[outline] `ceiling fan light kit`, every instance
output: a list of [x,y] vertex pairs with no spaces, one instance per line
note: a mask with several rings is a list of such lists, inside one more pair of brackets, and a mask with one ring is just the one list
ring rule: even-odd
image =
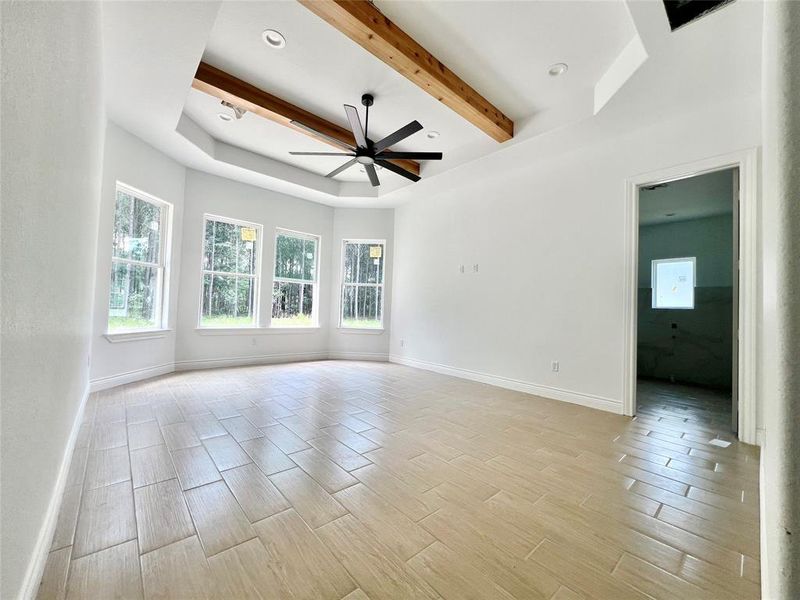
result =
[[381,185],[376,170],[376,165],[385,168],[414,182],[419,181],[420,177],[389,161],[396,159],[427,160],[442,160],[442,152],[392,152],[389,148],[423,129],[422,125],[415,120],[375,143],[368,137],[369,109],[374,103],[374,97],[370,94],[362,94],[361,103],[366,108],[365,123],[363,127],[356,107],[349,105],[343,105],[355,142],[355,146],[337,140],[297,121],[291,121],[292,125],[300,128],[318,138],[341,148],[344,152],[289,152],[293,156],[344,156],[353,158],[325,176],[331,178],[355,165],[361,165],[368,176],[373,187]]

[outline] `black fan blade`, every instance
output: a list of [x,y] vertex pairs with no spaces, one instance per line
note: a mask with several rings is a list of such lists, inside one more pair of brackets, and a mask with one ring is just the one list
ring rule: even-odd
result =
[[354,158],[349,161],[345,163],[341,166],[327,174],[326,177],[332,178],[355,164],[358,161]]
[[380,185],[380,183],[374,164],[367,164],[364,165],[366,173],[368,174],[371,183],[374,188]]
[[344,105],[345,111],[357,145],[363,148],[367,148],[367,143],[363,128],[361,124],[357,109],[353,106],[349,105]]
[[346,150],[352,151],[356,150],[353,146],[318,131],[298,121],[291,121],[290,124],[309,133],[315,137]]
[[305,156],[355,156],[355,153],[347,153],[325,152],[294,152],[290,151],[289,153],[290,155]]
[[392,163],[385,160],[376,159],[376,163],[387,169],[412,181],[416,182],[420,180],[420,177]]
[[440,152],[395,152],[387,151],[376,155],[376,158],[380,158],[385,160],[396,159],[429,160],[442,160],[443,154]]
[[375,152],[380,152],[385,149],[390,147],[424,128],[419,122],[415,120],[374,144],[374,148]]

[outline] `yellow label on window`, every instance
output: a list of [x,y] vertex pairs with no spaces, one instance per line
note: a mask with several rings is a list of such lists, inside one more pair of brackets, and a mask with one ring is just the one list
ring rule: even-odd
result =
[[370,246],[370,258],[380,258],[382,255],[382,247],[380,246]]
[[250,228],[242,227],[241,230],[241,237],[242,241],[256,241],[256,228]]

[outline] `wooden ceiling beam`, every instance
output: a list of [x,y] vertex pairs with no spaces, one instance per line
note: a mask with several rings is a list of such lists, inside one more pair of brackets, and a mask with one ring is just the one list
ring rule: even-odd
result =
[[513,138],[514,126],[511,120],[380,12],[372,3],[365,0],[297,0],[304,6],[421,88],[497,141],[503,142]]
[[[313,136],[308,132],[292,125],[290,121],[296,121],[344,143],[356,145],[352,132],[260,89],[228,73],[201,61],[198,67],[192,84],[193,88],[267,119],[309,136],[315,140],[325,142],[324,139]],[[418,176],[420,171],[419,162],[403,159],[397,159],[389,161]]]

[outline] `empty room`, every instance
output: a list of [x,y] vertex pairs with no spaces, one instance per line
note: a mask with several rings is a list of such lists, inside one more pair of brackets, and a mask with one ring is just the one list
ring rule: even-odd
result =
[[800,2],[792,0],[142,0],[63,1],[0,0],[0,198],[0,597],[11,600],[202,599],[325,600],[800,599],[800,86]]

